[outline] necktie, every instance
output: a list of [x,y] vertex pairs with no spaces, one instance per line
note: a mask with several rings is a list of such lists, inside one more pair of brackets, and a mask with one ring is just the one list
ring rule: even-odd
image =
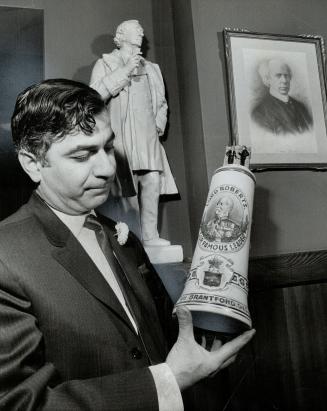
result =
[[102,251],[108,262],[112,272],[123,295],[125,302],[130,314],[134,321],[135,325],[137,324],[134,312],[130,303],[127,293],[127,287],[130,287],[128,280],[123,272],[117,269],[117,262],[104,229],[98,218],[94,215],[91,214],[86,217],[84,224],[84,227],[94,231],[99,245]]
[[94,231],[98,242],[102,250],[108,261],[110,266],[112,262],[112,258],[114,258],[110,245],[103,227],[96,216],[91,214],[86,217],[84,224],[84,227]]

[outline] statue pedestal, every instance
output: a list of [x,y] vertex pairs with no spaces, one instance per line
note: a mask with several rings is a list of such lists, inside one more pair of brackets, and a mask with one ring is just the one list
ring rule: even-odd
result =
[[142,240],[140,221],[139,214],[139,208],[137,198],[136,196],[132,197],[116,197],[110,196],[106,202],[97,208],[97,212],[98,211],[105,216],[108,217],[117,222],[122,222],[126,223],[131,231],[141,240]]
[[182,246],[178,245],[170,245],[166,246],[144,246],[145,250],[152,264],[156,264],[175,263],[183,261],[183,250]]
[[[118,222],[120,221],[126,223],[131,231],[142,241],[140,221],[139,213],[140,215],[138,200],[136,196],[132,197],[110,197],[104,204],[97,208],[97,211],[110,218]],[[156,264],[179,263],[183,261],[183,250],[181,245],[168,245],[166,246],[146,246],[144,247],[152,264]]]

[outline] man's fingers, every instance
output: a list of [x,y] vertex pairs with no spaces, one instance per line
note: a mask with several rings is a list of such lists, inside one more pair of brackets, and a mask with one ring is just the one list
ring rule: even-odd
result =
[[248,331],[247,331],[242,334],[234,339],[226,343],[217,351],[217,355],[221,362],[221,363],[225,363],[228,359],[232,357],[240,351],[251,339],[254,335],[255,334],[255,330],[253,329]]
[[201,338],[201,345],[204,349],[206,346],[206,339],[204,335],[202,335]]
[[221,365],[220,369],[223,369],[227,367],[235,361],[237,357],[237,354],[235,354],[235,355],[231,357],[227,360]]
[[214,377],[219,371],[227,367],[233,363],[236,359],[237,355],[234,355],[227,360],[217,369],[208,376],[210,378]]
[[190,310],[185,307],[181,306],[176,308],[176,312],[178,320],[179,326],[179,337],[182,338],[190,339],[194,339],[193,328],[192,316]]
[[221,340],[215,338],[212,345],[211,350],[212,351],[216,351],[221,348],[222,344]]

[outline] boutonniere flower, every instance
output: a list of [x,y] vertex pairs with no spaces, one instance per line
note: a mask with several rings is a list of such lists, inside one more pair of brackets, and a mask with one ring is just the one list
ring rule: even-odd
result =
[[117,237],[117,240],[120,245],[124,245],[127,241],[129,232],[129,229],[127,224],[123,222],[118,222],[115,226],[116,232],[115,237]]

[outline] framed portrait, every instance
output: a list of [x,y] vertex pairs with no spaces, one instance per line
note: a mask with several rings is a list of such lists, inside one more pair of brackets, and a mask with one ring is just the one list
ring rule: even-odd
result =
[[319,36],[302,35],[292,36],[258,33],[236,29],[225,29],[224,33],[229,103],[231,138],[233,144],[251,146],[251,169],[280,168],[327,168],[326,100],[325,55],[323,39]]

